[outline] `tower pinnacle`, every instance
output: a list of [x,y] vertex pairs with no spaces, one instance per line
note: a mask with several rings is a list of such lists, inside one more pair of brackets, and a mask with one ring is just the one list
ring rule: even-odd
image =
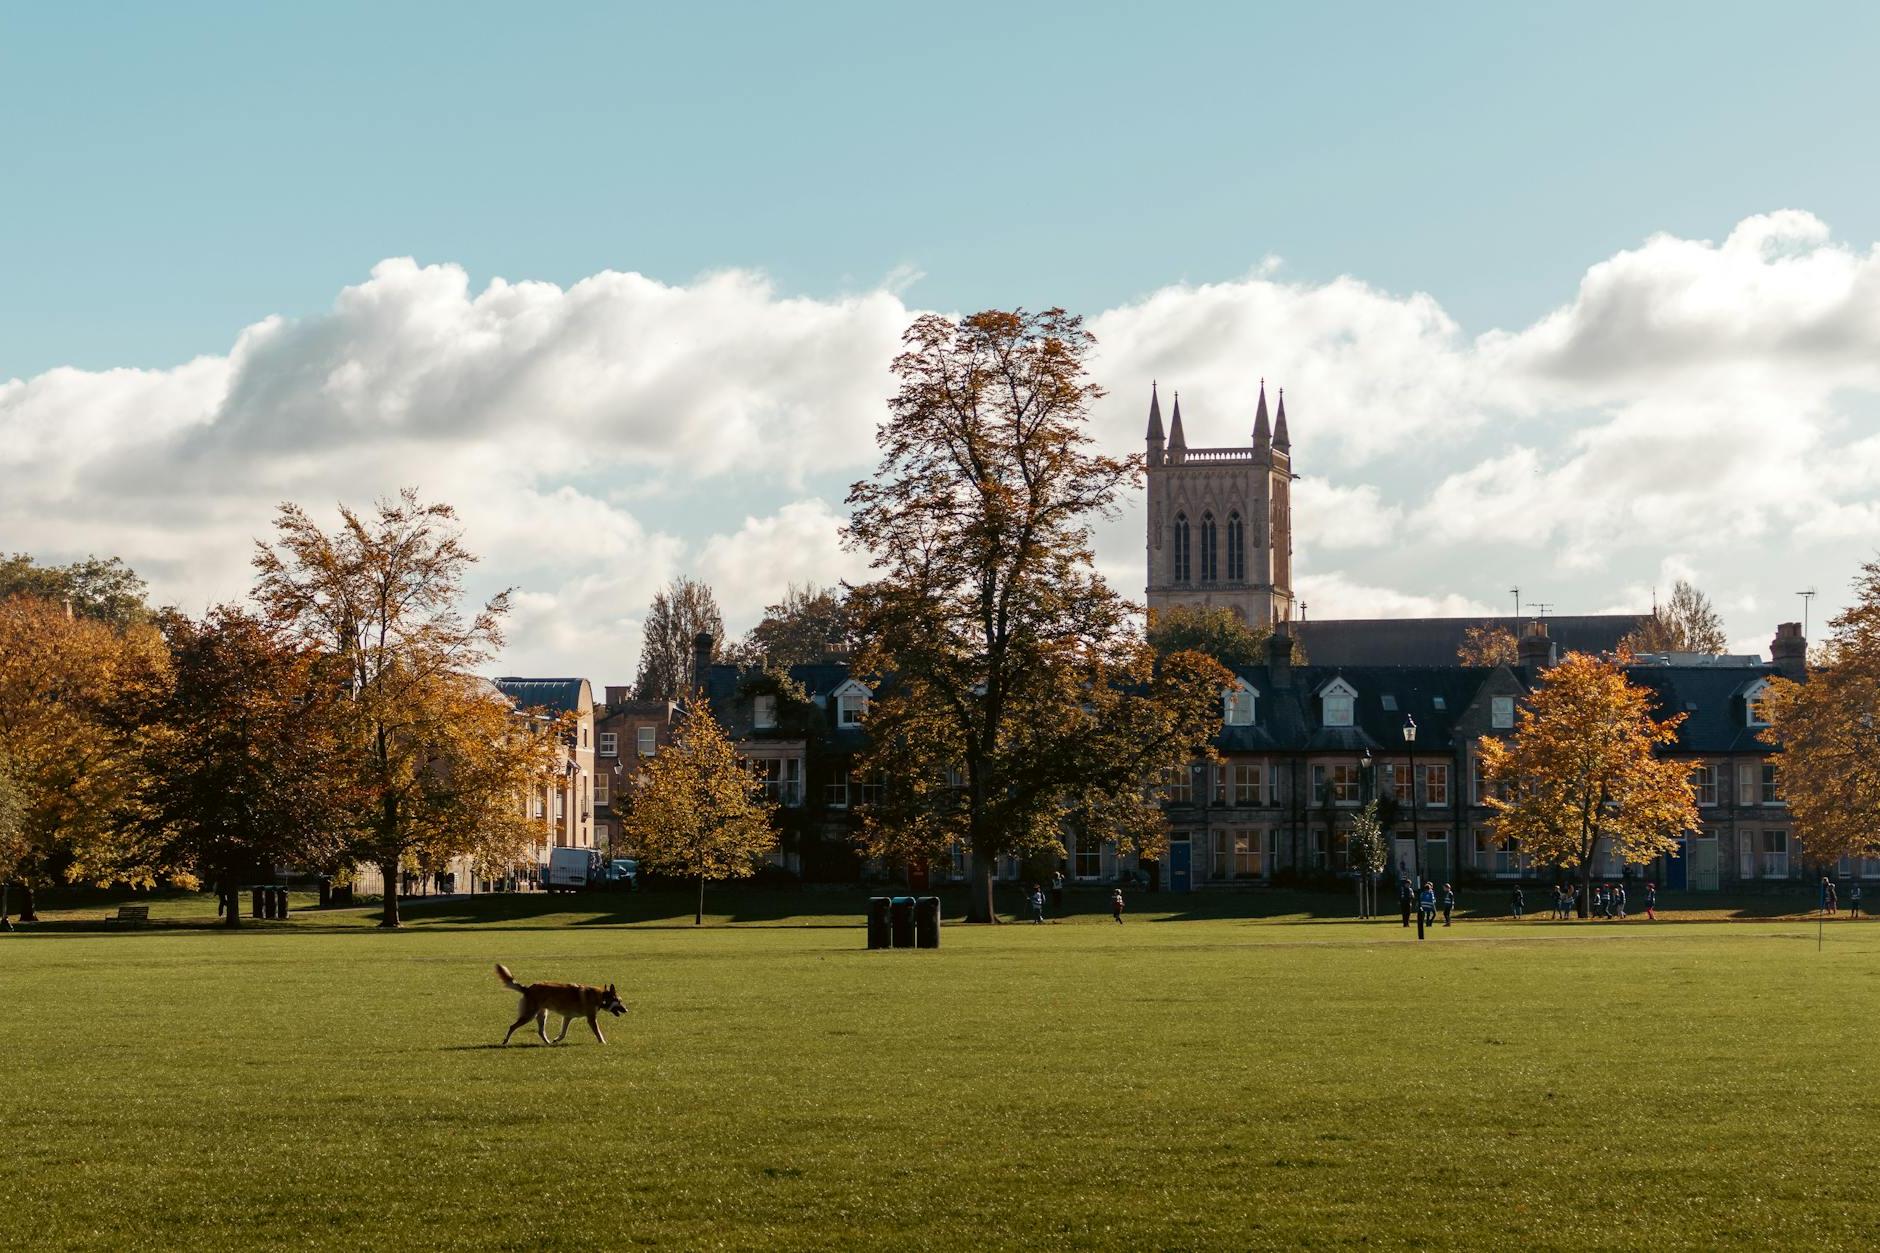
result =
[[1264,387],[1264,379],[1260,379],[1259,397],[1253,431],[1253,441],[1255,449],[1264,449],[1270,444],[1271,436],[1267,404]]
[[1280,451],[1289,451],[1290,443],[1284,404],[1284,388],[1278,390],[1278,404],[1272,442],[1273,449]]

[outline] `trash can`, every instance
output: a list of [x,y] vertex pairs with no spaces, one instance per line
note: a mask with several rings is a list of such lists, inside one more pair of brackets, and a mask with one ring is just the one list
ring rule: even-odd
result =
[[332,879],[323,875],[318,881],[318,902],[320,907],[325,908],[330,906],[334,903]]
[[283,920],[287,919],[289,915],[288,903],[289,897],[288,889],[284,886],[276,888],[277,896],[276,917]]
[[896,948],[912,948],[915,944],[914,926],[915,898],[910,896],[891,897],[890,914],[891,945]]
[[265,889],[257,884],[252,889],[252,918],[261,919],[266,918],[264,895]]
[[940,941],[941,903],[937,896],[924,896],[916,899],[915,918],[915,940],[917,949],[938,949]]
[[870,897],[867,913],[867,948],[871,950],[891,948],[889,913],[890,909],[890,901],[887,896]]

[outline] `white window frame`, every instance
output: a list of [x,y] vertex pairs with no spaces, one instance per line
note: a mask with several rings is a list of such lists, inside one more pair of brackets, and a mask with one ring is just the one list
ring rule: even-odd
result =
[[1781,806],[1785,804],[1780,794],[1777,766],[1774,761],[1764,761],[1760,767],[1759,798],[1763,806]]
[[1767,830],[1761,833],[1759,844],[1759,877],[1767,879],[1785,879],[1789,877],[1790,842],[1787,830]]
[[1232,803],[1236,805],[1258,806],[1266,803],[1262,795],[1262,779],[1265,769],[1260,763],[1234,763],[1233,768],[1233,782]]
[[636,728],[636,747],[637,755],[641,757],[651,757],[657,754],[657,728],[650,725],[644,725]]
[[1510,695],[1491,696],[1490,709],[1490,719],[1491,729],[1500,730],[1512,730],[1515,724],[1515,698]]
[[1700,762],[1694,768],[1692,774],[1692,783],[1697,805],[1702,808],[1716,808],[1719,802],[1719,787],[1718,772],[1714,764],[1709,762]]
[[1766,679],[1759,679],[1748,688],[1744,692],[1745,708],[1745,725],[1751,728],[1760,728],[1769,726],[1767,719],[1762,715],[1760,706],[1770,681]]
[[1759,763],[1751,762],[1738,762],[1736,771],[1737,779],[1736,799],[1739,807],[1758,807],[1761,791],[1761,780]]
[[1420,766],[1423,776],[1424,804],[1431,807],[1447,807],[1450,802],[1450,768],[1448,763],[1431,763]]
[[1102,879],[1103,853],[1103,842],[1092,837],[1078,836],[1072,865],[1073,879],[1080,881],[1097,881]]
[[862,726],[871,701],[871,694],[867,686],[857,681],[851,680],[837,689],[834,695],[836,704],[836,724],[838,728]]
[[774,694],[760,693],[753,697],[753,728],[760,730],[774,729],[777,725],[777,698]]
[[596,772],[593,776],[593,802],[596,806],[610,804],[608,776],[602,772]]
[[603,731],[598,733],[598,754],[605,757],[618,757],[618,731]]
[[851,770],[845,769],[834,774],[825,786],[825,806],[834,809],[848,809],[850,801]]
[[1223,690],[1223,722],[1229,726],[1249,726],[1254,724],[1257,714],[1257,691],[1242,679],[1233,686]]
[[1351,727],[1355,725],[1355,703],[1359,693],[1341,678],[1333,681],[1320,691],[1322,723],[1325,727]]

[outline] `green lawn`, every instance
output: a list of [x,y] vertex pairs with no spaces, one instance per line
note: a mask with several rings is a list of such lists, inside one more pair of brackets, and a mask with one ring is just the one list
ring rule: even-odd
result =
[[[856,894],[717,893],[718,927],[677,926],[682,896],[598,901],[490,901],[414,909],[403,932],[374,932],[362,910],[314,913],[230,935],[172,925],[105,933],[52,910],[39,931],[0,936],[0,1246],[185,1248],[274,1246],[568,1248],[637,1244],[692,1248],[1479,1246],[1852,1247],[1874,1239],[1880,1123],[1880,925],[1831,923],[1821,953],[1812,921],[1601,925],[1471,921],[1418,944],[1397,927],[1283,915],[1246,919],[1215,897],[1206,917],[971,928],[948,925],[941,952],[864,952]],[[495,1048],[516,1005],[489,970],[501,960],[521,979],[615,980],[634,1012],[607,1023],[604,1049],[577,1023],[564,1046]],[[157,919],[204,913],[194,899],[158,904]]]

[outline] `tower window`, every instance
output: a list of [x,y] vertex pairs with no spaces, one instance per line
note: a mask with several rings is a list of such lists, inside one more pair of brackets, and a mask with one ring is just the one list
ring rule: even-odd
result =
[[1211,511],[1203,514],[1201,526],[1201,582],[1216,582],[1217,574],[1217,530],[1215,521]]
[[1243,581],[1246,577],[1245,547],[1243,525],[1241,517],[1237,511],[1229,514],[1226,528],[1227,578],[1231,581]]
[[1178,513],[1174,519],[1173,530],[1173,582],[1185,583],[1190,580],[1190,528],[1184,513]]

